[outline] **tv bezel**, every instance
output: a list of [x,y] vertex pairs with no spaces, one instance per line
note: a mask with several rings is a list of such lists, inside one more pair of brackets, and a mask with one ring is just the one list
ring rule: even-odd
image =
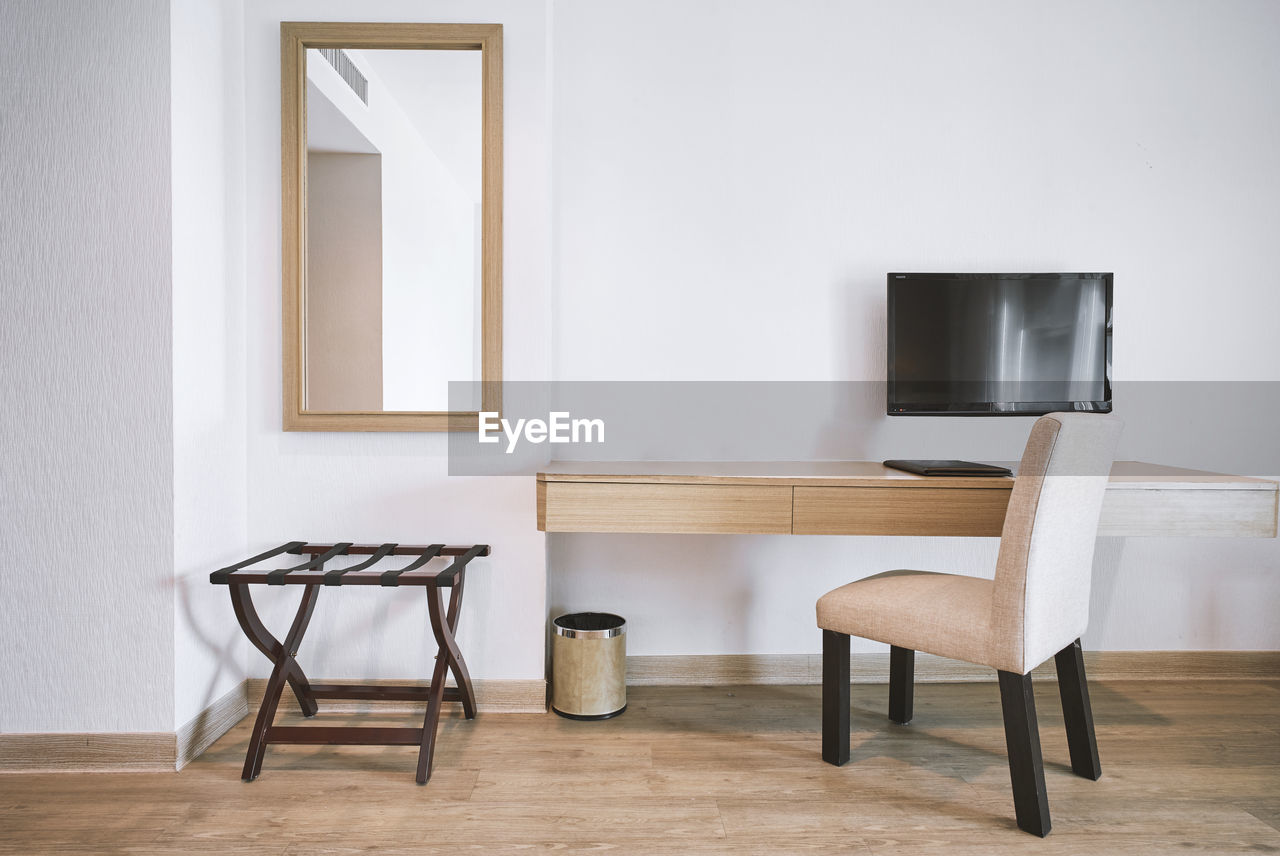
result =
[[[1112,381],[1113,288],[1114,272],[1052,273],[955,273],[889,272],[886,279],[887,339],[886,357],[887,367],[886,414],[890,416],[1037,416],[1052,412],[1067,411],[1102,413],[1112,413]],[[1022,280],[1055,279],[1103,279],[1105,286],[1105,322],[1104,399],[1099,401],[955,402],[904,403],[895,401],[896,384],[895,369],[896,346],[895,335],[895,282],[912,279],[956,281],[975,280]]]

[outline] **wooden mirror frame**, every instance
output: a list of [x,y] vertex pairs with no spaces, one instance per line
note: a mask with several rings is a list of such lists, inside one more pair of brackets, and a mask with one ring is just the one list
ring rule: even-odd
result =
[[440,411],[430,412],[362,411],[338,412],[305,410],[305,380],[306,220],[304,212],[306,179],[306,49],[313,48],[475,50],[482,53],[481,374],[481,410],[500,412],[502,369],[502,90],[502,24],[349,23],[281,22],[282,157],[283,429],[287,431],[443,431],[478,430],[478,411]]

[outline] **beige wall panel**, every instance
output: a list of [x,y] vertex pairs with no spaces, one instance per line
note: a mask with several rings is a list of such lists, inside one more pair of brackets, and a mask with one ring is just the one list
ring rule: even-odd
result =
[[307,409],[321,411],[381,410],[383,401],[382,334],[382,172],[380,155],[370,154],[308,152],[307,164],[307,291],[305,301],[305,384]]

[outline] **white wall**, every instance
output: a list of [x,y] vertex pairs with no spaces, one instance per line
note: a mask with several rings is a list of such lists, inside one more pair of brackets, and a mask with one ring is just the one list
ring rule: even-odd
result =
[[1279,379],[1280,366],[1270,320],[1280,315],[1280,292],[1273,288],[1280,118],[1275,99],[1280,56],[1274,45],[1280,9],[1268,0],[1041,3],[852,2],[622,3],[559,0],[555,13],[556,369],[558,379],[862,380],[883,378],[883,274],[896,269],[1103,269],[1116,271],[1116,370],[1120,380]]
[[173,612],[174,720],[165,730],[177,729],[243,680],[246,644],[236,624],[225,588],[208,583],[210,571],[244,558],[247,540],[244,186],[244,73],[241,5],[220,0],[173,0],[171,26],[172,57],[173,401]]
[[[558,0],[554,17],[554,370],[560,380],[881,380],[884,372],[884,274],[891,270],[1113,270],[1116,274],[1115,374],[1119,380],[1280,380],[1280,343],[1272,333],[1280,298],[1272,283],[1280,261],[1280,100],[1280,6],[1269,2],[911,2],[599,2]],[[816,651],[813,602],[823,590],[895,566],[991,574],[994,540],[561,535],[549,538],[550,610],[590,608],[621,610],[630,618],[630,654]],[[1100,542],[1089,646],[1109,649],[1280,648],[1280,542],[1276,541],[1133,539]],[[875,414],[845,428],[870,457],[895,457],[919,428]],[[807,448],[830,447],[831,414],[814,413]],[[995,433],[1030,421],[983,420]],[[978,427],[955,425],[973,443]]]
[[4,304],[0,332],[0,431],[5,449],[0,458],[0,577],[0,732],[172,731],[174,698],[173,522],[174,518],[170,203],[169,20],[167,0],[125,0],[107,5],[68,0],[7,0],[0,11],[0,180],[0,300]]
[[[467,543],[490,542],[494,556],[473,564],[459,637],[474,678],[540,679],[543,675],[545,600],[545,544],[536,528],[533,479],[448,478],[444,434],[282,433],[280,426],[280,272],[279,21],[284,20],[352,20],[503,23],[505,38],[505,356],[507,378],[541,381],[548,376],[550,176],[545,6],[539,2],[415,2],[388,0],[361,3],[276,1],[245,4],[247,217],[249,550],[260,550],[289,539]],[[421,593],[343,590],[323,595],[299,659],[310,674],[329,677],[422,677],[429,674],[433,650]],[[287,625],[297,593],[272,591],[261,594],[268,626]],[[251,651],[250,673],[266,675],[266,659]]]
[[[988,572],[996,549],[991,540],[542,535],[536,532],[532,478],[449,478],[443,435],[280,432],[279,20],[498,21],[506,26],[506,361],[508,378],[875,379],[883,365],[882,273],[891,268],[1115,269],[1120,379],[1277,378],[1275,235],[1280,232],[1277,104],[1276,5],[1261,2],[1080,4],[728,4],[540,2],[219,0],[174,4],[172,70],[168,3],[140,0],[111,4],[11,0],[0,8],[0,73],[25,85],[0,88],[4,280],[2,514],[7,590],[0,602],[0,729],[7,731],[170,731],[266,661],[242,644],[223,591],[204,582],[211,567],[290,538],[490,542],[495,555],[474,565],[461,639],[476,678],[541,678],[546,612],[588,606],[621,609],[631,620],[631,653],[811,652],[812,599],[833,584],[896,565]],[[1280,648],[1272,607],[1280,596],[1277,541],[1132,539],[1100,542],[1091,647],[1114,648]],[[424,676],[430,666],[424,609],[413,594],[346,591],[323,598],[301,660],[316,676]],[[296,592],[266,592],[268,623],[287,624]],[[891,444],[898,429],[878,418],[848,428]],[[1103,134],[1061,136],[1061,127],[1094,121]]]

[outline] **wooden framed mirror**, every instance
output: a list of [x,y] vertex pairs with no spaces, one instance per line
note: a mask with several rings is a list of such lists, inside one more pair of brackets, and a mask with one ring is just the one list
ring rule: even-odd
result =
[[290,431],[440,431],[477,429],[479,411],[500,411],[502,368],[502,25],[495,24],[338,23],[288,22],[281,23],[282,139],[283,430]]

